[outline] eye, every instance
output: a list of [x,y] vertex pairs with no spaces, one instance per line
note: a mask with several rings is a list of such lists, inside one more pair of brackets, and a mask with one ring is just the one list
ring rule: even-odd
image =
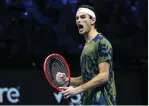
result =
[[81,18],[86,18],[86,16],[85,15],[81,15]]
[[77,21],[79,17],[76,17],[76,19]]

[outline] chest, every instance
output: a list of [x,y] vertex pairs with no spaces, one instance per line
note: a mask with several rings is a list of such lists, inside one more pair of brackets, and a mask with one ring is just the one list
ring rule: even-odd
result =
[[81,54],[80,60],[83,60],[86,59],[84,60],[88,59],[92,60],[97,58],[97,49],[96,44],[94,44],[90,43],[92,44],[88,43],[90,44],[85,44],[85,45]]
[[85,45],[80,58],[80,65],[83,70],[87,70],[90,69],[91,71],[91,68],[97,65],[97,61],[98,57],[97,48],[95,44],[87,44]]

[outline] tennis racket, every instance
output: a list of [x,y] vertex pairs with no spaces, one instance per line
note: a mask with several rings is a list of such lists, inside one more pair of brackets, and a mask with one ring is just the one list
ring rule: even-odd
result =
[[[52,54],[48,56],[47,57],[44,62],[44,67],[43,65],[44,71],[44,75],[45,73],[46,78],[52,87],[56,89],[56,90],[60,92],[63,89],[58,88],[61,87],[68,87],[70,82],[70,69],[67,62],[63,56],[59,54],[55,53]],[[57,79],[58,74],[59,76]]]
[[[59,54],[55,53],[52,54],[46,57],[45,61],[44,62],[43,69],[44,67],[44,73],[46,77],[46,78],[51,86],[57,90],[59,92],[63,90],[58,87],[68,87],[70,83],[70,69],[68,64],[64,57]],[[62,78],[59,79],[60,81],[56,81],[59,80],[56,78],[58,74],[62,75]],[[67,99],[68,104],[72,104],[72,101],[69,99]]]

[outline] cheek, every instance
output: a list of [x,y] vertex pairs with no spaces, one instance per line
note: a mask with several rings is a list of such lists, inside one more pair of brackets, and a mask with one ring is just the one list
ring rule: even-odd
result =
[[84,21],[85,25],[86,28],[90,28],[91,26],[91,22],[89,21]]

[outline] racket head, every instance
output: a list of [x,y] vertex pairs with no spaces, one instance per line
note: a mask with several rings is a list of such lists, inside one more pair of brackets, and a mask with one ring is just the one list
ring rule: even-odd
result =
[[53,77],[50,75],[49,74],[48,72],[52,70],[49,69],[51,69],[52,61],[51,64],[49,62],[54,58],[56,58],[60,60],[61,62],[65,67],[65,71],[67,71],[67,75],[66,75],[68,79],[68,83],[64,86],[69,86],[70,78],[70,70],[69,66],[67,62],[63,56],[57,53],[52,53],[54,54],[49,54],[51,55],[47,56],[44,62],[43,69],[44,69],[44,73],[46,77],[46,78],[50,84],[51,86],[52,84],[52,87],[56,89],[56,90],[60,92],[62,90],[59,88],[60,86],[59,87],[54,83],[53,82],[50,77]]

